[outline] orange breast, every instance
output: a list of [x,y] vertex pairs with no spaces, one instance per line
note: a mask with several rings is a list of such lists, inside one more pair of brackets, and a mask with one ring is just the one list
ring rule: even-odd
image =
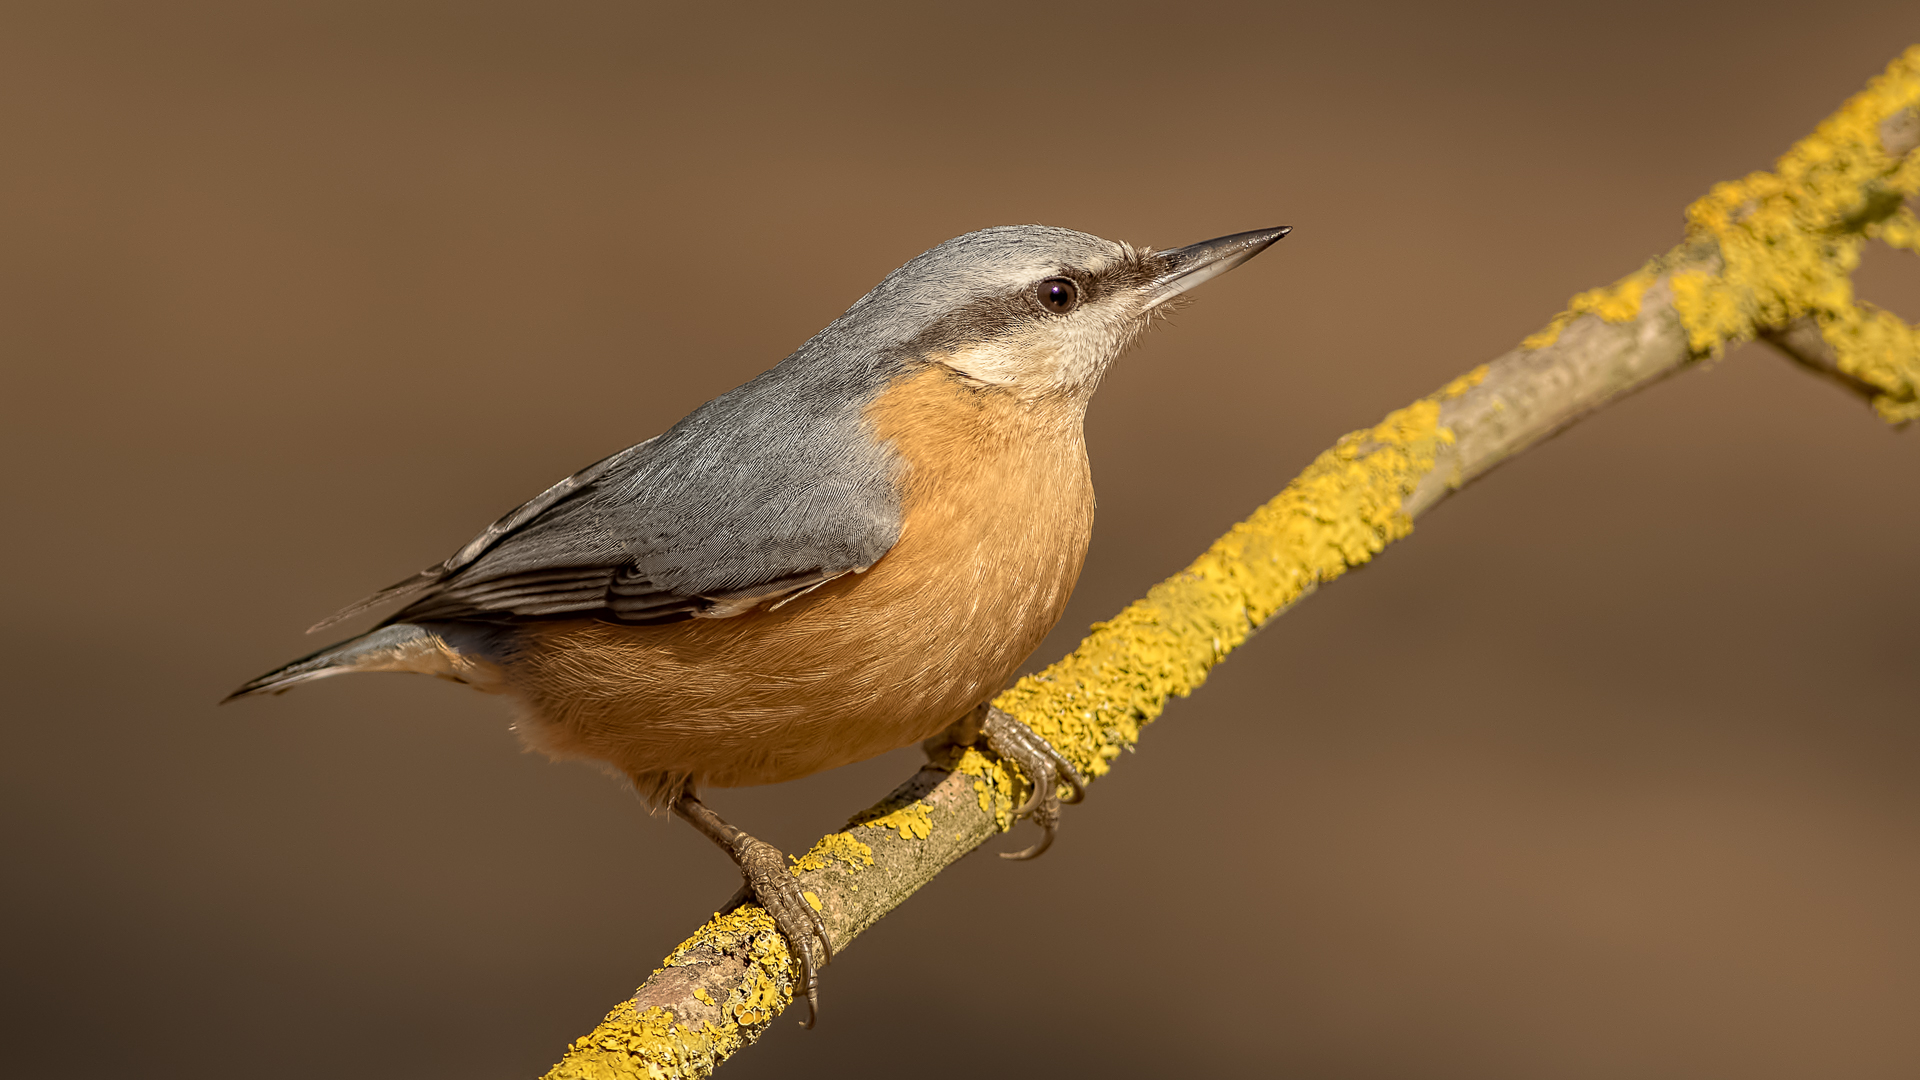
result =
[[584,621],[537,624],[528,630],[508,673],[511,690],[527,708],[521,731],[531,744],[557,756],[599,759],[638,779],[643,790],[662,790],[684,776],[719,787],[779,782],[862,759],[927,738],[998,692],[1058,620],[1085,558],[1094,503],[1077,405],[1020,401],[1004,390],[971,386],[937,366],[899,381],[869,408],[877,436],[894,442],[905,462],[903,531],[895,547],[864,574],[846,576],[778,609],[643,628]]

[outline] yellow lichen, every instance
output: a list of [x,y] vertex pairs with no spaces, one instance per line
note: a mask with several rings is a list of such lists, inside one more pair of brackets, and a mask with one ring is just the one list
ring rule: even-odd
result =
[[797,874],[825,869],[835,861],[843,862],[848,868],[856,871],[874,864],[872,847],[860,841],[847,832],[837,832],[822,838],[804,855],[795,860],[792,869]]
[[900,807],[885,815],[862,821],[862,826],[896,830],[902,839],[924,839],[932,834],[931,809],[926,803],[916,800]]
[[1449,382],[1436,396],[1440,400],[1445,401],[1457,398],[1465,394],[1482,383],[1489,371],[1489,365],[1482,364]]
[[1886,219],[1868,228],[1868,235],[1885,243],[1892,247],[1920,254],[1920,218],[1902,205]]
[[1659,269],[1656,263],[1650,263],[1611,285],[1583,292],[1572,298],[1567,309],[1556,316],[1546,327],[1523,340],[1523,348],[1538,349],[1553,344],[1567,325],[1582,314],[1593,314],[1610,323],[1623,323],[1638,317],[1642,299],[1646,291],[1658,277]]
[[1843,315],[1820,311],[1816,317],[1823,338],[1834,351],[1841,370],[1882,391],[1873,398],[1873,406],[1886,422],[1898,424],[1920,419],[1920,327],[1910,325],[1891,313],[1861,302],[1853,312]]
[[958,754],[951,767],[954,771],[974,778],[972,786],[977,796],[980,810],[994,814],[996,827],[1003,832],[1013,828],[1018,781],[1012,771],[1003,764],[970,747]]
[[1854,299],[1851,276],[1859,262],[1861,245],[1872,237],[1912,251],[1920,240],[1920,227],[1900,201],[1920,192],[1920,151],[1891,158],[1882,144],[1881,126],[1897,112],[1920,107],[1920,46],[1913,46],[1868,86],[1778,160],[1774,171],[1720,184],[1687,209],[1688,247],[1717,256],[1719,270],[1693,269],[1673,275],[1674,304],[1696,353],[1709,356],[1760,332],[1811,316],[1844,373],[1875,389],[1874,405],[1884,418],[1895,422],[1920,418],[1920,332],[1890,314]]

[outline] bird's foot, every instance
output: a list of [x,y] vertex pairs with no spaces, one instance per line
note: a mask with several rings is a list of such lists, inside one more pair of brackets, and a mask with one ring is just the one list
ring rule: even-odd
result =
[[[1008,713],[987,705],[960,721],[942,735],[928,742],[930,752],[939,743],[962,746],[975,745],[983,735],[991,753],[1016,767],[1032,788],[1027,801],[1015,812],[1014,819],[1029,818],[1043,831],[1040,840],[1024,851],[1002,853],[1001,858],[1024,860],[1037,857],[1049,848],[1056,833],[1063,804],[1080,802],[1084,796],[1085,781],[1076,768],[1048,741]],[[1062,799],[1058,789],[1067,787],[1068,795]]]
[[742,833],[742,841],[733,853],[745,880],[740,893],[748,894],[767,911],[787,941],[795,964],[795,997],[804,996],[810,1012],[802,1027],[813,1028],[818,1014],[818,971],[833,959],[832,943],[823,918],[807,899],[799,881],[790,870],[786,856],[771,845]]
[[805,997],[810,1012],[802,1027],[813,1028],[818,1016],[818,971],[833,959],[833,947],[825,921],[808,899],[782,851],[725,823],[688,789],[675,800],[674,811],[728,852],[741,870],[745,882],[724,909],[730,911],[750,901],[762,905],[786,940],[795,966],[794,996]]

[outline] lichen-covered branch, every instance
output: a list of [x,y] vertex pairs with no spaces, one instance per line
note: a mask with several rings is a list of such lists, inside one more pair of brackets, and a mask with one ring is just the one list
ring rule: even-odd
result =
[[[1717,186],[1690,209],[1684,242],[1613,285],[1574,297],[1567,311],[1516,349],[1335,444],[1276,496],[1180,572],[1089,634],[1072,654],[1005,692],[996,703],[1050,740],[1094,780],[1172,699],[1197,689],[1213,666],[1291,604],[1411,533],[1414,518],[1496,465],[1610,402],[1746,340],[1762,337],[1855,387],[1892,423],[1920,417],[1920,330],[1852,298],[1850,276],[1869,239],[1920,252],[1920,223],[1904,204],[1920,187],[1920,46],[1916,46],[1779,161],[1775,170]],[[692,936],[547,1075],[552,1080],[703,1076],[760,1035],[791,1000],[794,971],[785,943],[764,911],[752,905],[716,917]],[[814,846],[793,868],[840,949],[956,859],[1010,825],[1021,781],[977,750],[948,751],[878,805]]]
[[1763,330],[1759,337],[1787,358],[1802,366],[1805,370],[1838,386],[1871,405],[1881,394],[1882,388],[1842,368],[1838,355],[1827,342],[1818,321],[1810,316],[1804,316],[1782,327]]

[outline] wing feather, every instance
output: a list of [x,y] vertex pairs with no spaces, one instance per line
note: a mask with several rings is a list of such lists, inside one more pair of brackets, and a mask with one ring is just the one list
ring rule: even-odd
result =
[[428,589],[473,564],[500,541],[566,500],[577,495],[610,471],[636,457],[656,440],[651,439],[622,450],[568,476],[491,524],[448,559],[344,608],[309,628],[307,633],[313,633],[388,602]]
[[528,619],[583,618],[639,624],[731,616],[798,598],[837,578],[867,569],[891,548],[900,534],[902,513],[896,477],[903,467],[889,444],[874,439],[862,410],[889,380],[891,369],[878,363],[818,364],[789,361],[700,408],[661,436],[619,452],[571,475],[491,524],[450,558],[339,612],[321,627],[392,600],[412,599],[386,623],[426,620],[508,622]]

